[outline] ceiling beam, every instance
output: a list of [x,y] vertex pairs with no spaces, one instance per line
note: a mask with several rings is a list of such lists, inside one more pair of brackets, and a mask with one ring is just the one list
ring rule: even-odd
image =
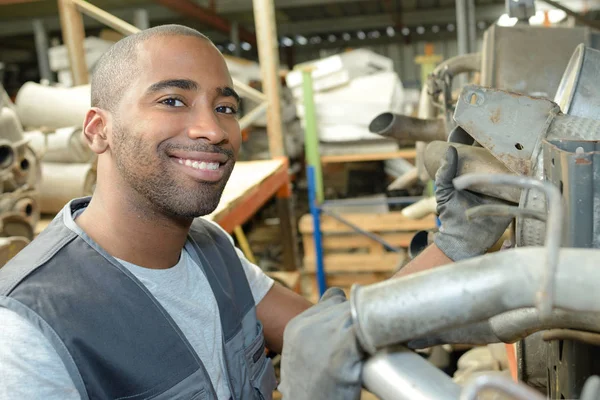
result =
[[[377,15],[371,15],[330,19],[322,19],[300,22],[278,24],[278,32],[282,35],[296,35],[294,34],[306,35],[314,33],[326,33],[333,30],[340,32],[345,30],[352,31],[364,29],[375,29],[384,28],[390,26],[397,26],[398,21],[390,14],[381,14]],[[401,15],[401,22],[403,26],[414,27],[421,25],[439,25],[452,23],[456,23],[456,13],[454,8],[443,8],[445,9],[427,10],[403,11]],[[477,21],[494,21],[505,12],[504,5],[489,5],[476,7],[476,17]]]
[[[186,17],[191,17],[199,21],[203,24],[215,29],[226,34],[230,34],[232,27],[232,23],[211,10],[200,6],[194,3],[190,0],[155,0],[160,4]],[[242,40],[255,45],[256,43],[256,37],[254,33],[250,32],[243,27],[239,27],[239,38]]]
[[[319,6],[327,4],[346,3],[362,1],[365,0],[274,0],[274,5],[276,10],[281,9],[287,9],[311,6]],[[220,14],[243,12],[251,12],[253,9],[252,0],[218,0],[216,4],[216,12]],[[205,0],[203,1],[206,3],[209,1]]]

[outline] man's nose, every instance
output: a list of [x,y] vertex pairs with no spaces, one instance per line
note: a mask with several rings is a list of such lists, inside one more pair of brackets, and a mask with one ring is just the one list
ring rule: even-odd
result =
[[214,112],[211,110],[204,110],[195,115],[190,124],[188,130],[188,136],[192,139],[204,139],[208,141],[212,144],[220,144],[228,140],[228,134],[223,128]]

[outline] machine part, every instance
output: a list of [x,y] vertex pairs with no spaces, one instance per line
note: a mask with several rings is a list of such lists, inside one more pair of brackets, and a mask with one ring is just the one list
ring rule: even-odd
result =
[[547,99],[531,97],[514,93],[472,85],[466,85],[457,104],[454,117],[459,125],[484,147],[516,174],[530,175],[537,160],[541,145],[541,140],[545,138],[554,139],[572,138],[577,139],[588,139],[600,137],[600,121],[561,114],[558,105]]
[[0,170],[5,172],[11,169],[15,161],[15,156],[13,147],[11,142],[4,140],[0,139]]
[[460,392],[460,386],[453,382],[450,377],[419,355],[402,347],[392,347],[380,351],[365,362],[362,373],[363,384],[368,390],[383,400],[419,400],[442,399],[458,399]]
[[518,216],[528,218],[533,218],[542,221],[546,221],[546,214],[541,211],[524,209],[514,206],[490,204],[491,205],[483,205],[470,208],[465,213],[468,219],[476,218],[482,216]]
[[[547,269],[544,262],[548,252],[545,248],[528,247],[512,249],[485,255],[403,278],[385,281],[367,286],[353,285],[351,297],[351,308],[358,339],[365,350],[371,354],[386,346],[428,336],[456,327],[484,320],[505,312],[522,308],[535,306],[540,302],[537,294],[542,284],[546,284]],[[555,278],[555,293],[553,304],[555,308],[583,312],[600,312],[600,295],[594,286],[600,276],[596,264],[598,254],[597,250],[564,248],[560,252]]]
[[21,88],[18,93],[15,101],[17,114],[23,126],[29,129],[36,129],[42,127],[53,130],[65,127],[78,126],[82,125],[87,111],[90,107],[90,85],[79,86],[68,88],[41,85],[34,82],[27,82]]
[[542,338],[547,341],[558,340],[572,340],[580,342],[589,344],[593,346],[600,346],[600,333],[589,332],[571,329],[550,329],[542,333]]
[[482,51],[481,82],[482,86],[508,90],[530,95],[536,95],[552,98],[556,92],[573,51],[579,44],[589,42],[590,31],[586,28],[557,28],[550,31],[544,27],[519,25],[512,27],[502,27],[494,24],[484,32]]
[[[457,149],[459,161],[457,176],[475,172],[491,174],[507,174],[511,173],[507,168],[484,148],[452,143],[435,141],[428,144],[424,156],[424,163],[428,173],[433,180],[436,173],[445,157],[448,147],[453,146]],[[513,187],[500,187],[476,185],[469,189],[471,191],[497,198],[513,203],[518,204],[521,194],[521,189]]]
[[66,203],[75,198],[92,195],[96,182],[96,171],[93,167],[93,164],[78,164],[50,163],[42,162],[42,181],[40,187],[41,199],[40,201],[42,213],[56,213],[60,211]]
[[562,241],[563,226],[564,220],[564,210],[561,193],[557,187],[548,182],[542,182],[531,178],[518,176],[502,175],[470,174],[455,178],[453,182],[456,189],[462,190],[474,184],[487,185],[505,185],[518,186],[525,189],[537,189],[545,193],[548,204],[548,212],[545,243],[547,250],[545,261],[546,267],[542,279],[542,284],[538,292],[538,308],[542,319],[550,317],[553,308],[554,288],[554,281],[558,259],[558,255]]
[[432,233],[428,231],[418,231],[412,238],[408,248],[408,254],[410,259],[414,259],[419,254],[429,245],[433,242]]
[[572,329],[600,333],[600,314],[587,312],[574,312],[555,309],[547,320],[540,319],[539,313],[536,308],[524,308],[502,313],[484,321],[462,326],[428,336],[412,340],[407,343],[407,348],[418,349],[445,344],[463,344],[478,345],[494,343],[512,343],[538,332],[549,329]]
[[0,107],[0,132],[2,132],[2,139],[12,143],[18,142],[23,140],[23,133],[22,129],[21,124],[17,115],[13,109],[9,107]]
[[506,0],[505,4],[510,18],[516,18],[523,21],[527,21],[530,17],[534,16],[536,12],[535,8],[535,4],[534,0]]
[[553,140],[543,142],[544,162],[544,169],[546,178],[560,188],[566,205],[567,211],[565,245],[569,247],[600,247],[600,220],[600,187],[594,184],[600,173],[600,141]]
[[436,212],[437,205],[436,198],[432,196],[420,200],[417,202],[402,209],[402,215],[410,219],[421,219],[427,216]]
[[37,188],[41,180],[41,167],[37,157],[33,150],[26,144],[26,140],[12,147],[16,149],[16,159],[12,166],[9,174],[6,174],[3,180],[4,187],[4,191],[15,191],[24,187],[31,188]]
[[30,240],[24,237],[0,237],[0,268],[3,266],[19,252],[26,246],[30,243]]
[[399,190],[403,190],[408,188],[414,185],[418,182],[418,168],[414,167],[396,179],[387,187],[386,191]]
[[421,119],[389,112],[385,112],[374,118],[369,125],[369,131],[387,138],[391,138],[403,143],[420,141],[429,142],[435,140],[446,140],[446,133],[444,121],[440,119]]
[[456,126],[450,133],[447,140],[448,142],[453,143],[469,145],[473,145],[475,142],[473,138],[463,129],[460,126]]
[[46,162],[73,163],[86,163],[92,161],[94,154],[85,141],[81,127],[69,127],[59,129],[51,133],[46,133],[39,131],[30,131],[24,133],[24,137],[28,140],[30,145],[40,159]]
[[34,232],[33,228],[27,219],[22,214],[15,212],[9,212],[0,214],[0,237],[23,237],[33,241]]
[[[432,78],[423,84],[421,91],[418,110],[418,119],[432,119],[436,118],[437,112],[434,102],[444,89],[435,82],[441,78],[442,71],[445,71],[445,75],[450,76],[455,76],[458,74],[466,72],[474,72],[480,70],[481,60],[481,56],[478,52],[474,54],[467,54],[451,58],[440,63],[432,73]],[[418,176],[421,181],[426,182],[430,180],[423,161],[426,143],[418,140],[415,145],[417,155],[416,156],[415,165],[418,171]],[[446,126],[446,132],[450,128]],[[448,122],[448,115],[445,120]]]
[[491,390],[510,396],[511,399],[518,400],[544,400],[547,398],[533,389],[523,384],[516,383],[509,378],[497,375],[490,374],[488,375],[482,375],[478,376],[465,386],[460,396],[460,400],[477,400],[481,392]]
[[597,78],[600,73],[600,51],[587,47],[583,44],[579,44],[575,50],[570,60],[564,73],[556,93],[554,100],[565,114],[587,118],[600,119],[600,88],[597,84]]
[[22,189],[22,188],[12,192],[3,193],[0,197],[0,213],[14,212],[23,216],[33,229],[39,220],[40,216],[39,193],[34,189]]

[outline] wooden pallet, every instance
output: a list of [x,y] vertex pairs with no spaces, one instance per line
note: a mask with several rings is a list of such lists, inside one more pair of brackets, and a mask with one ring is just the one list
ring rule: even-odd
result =
[[[376,234],[393,246],[403,249],[403,253],[389,252],[381,244],[367,237],[356,232],[351,228],[328,215],[321,216],[321,226],[324,266],[328,286],[337,286],[347,290],[355,283],[366,285],[390,278],[394,271],[404,260],[406,256],[406,250],[415,232],[435,228],[435,217],[431,216],[418,220],[411,220],[404,217],[399,211],[380,214],[343,214],[342,217],[362,229]],[[316,269],[316,254],[314,242],[312,216],[308,214],[301,217],[299,224],[299,230],[302,235],[304,251],[304,263],[303,278],[306,296],[314,301],[317,292],[315,275]]]

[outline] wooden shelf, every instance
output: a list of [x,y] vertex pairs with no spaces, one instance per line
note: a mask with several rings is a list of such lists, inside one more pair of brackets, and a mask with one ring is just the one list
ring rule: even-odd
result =
[[414,160],[416,156],[416,150],[413,148],[409,149],[405,149],[392,152],[373,153],[357,154],[329,155],[321,156],[321,164],[334,163],[352,162],[369,161],[375,161],[402,158],[409,160]]

